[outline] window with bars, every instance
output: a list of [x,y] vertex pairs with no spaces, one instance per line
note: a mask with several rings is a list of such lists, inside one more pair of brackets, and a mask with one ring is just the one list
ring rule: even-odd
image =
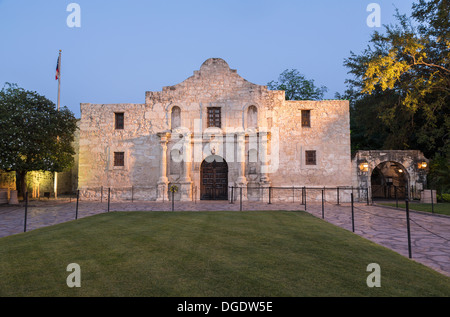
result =
[[302,127],[311,127],[311,110],[302,110],[301,113],[302,123]]
[[217,107],[212,107],[214,108],[208,108],[208,123],[207,121],[208,127],[216,127],[221,128],[221,108]]
[[306,165],[316,165],[316,151],[305,151],[305,161]]
[[114,152],[114,166],[124,167],[124,152]]
[[115,113],[115,130],[124,129],[124,113]]

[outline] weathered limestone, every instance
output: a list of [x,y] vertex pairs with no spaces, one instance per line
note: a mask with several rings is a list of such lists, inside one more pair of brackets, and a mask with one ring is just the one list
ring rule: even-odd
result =
[[[267,200],[269,186],[351,186],[352,180],[350,145],[349,101],[286,101],[284,91],[269,91],[266,86],[256,85],[245,80],[222,59],[214,58],[205,61],[198,71],[181,83],[167,87],[158,92],[146,92],[144,104],[81,104],[80,143],[78,188],[84,193],[110,187],[126,192],[126,188],[140,188],[141,196],[151,200],[168,201],[168,189],[174,184],[179,189],[175,196],[177,200],[200,200],[208,187],[210,191],[225,190],[232,186],[243,188],[243,200]],[[202,162],[211,155],[223,158],[228,166],[228,175],[216,175],[211,171],[202,180]],[[115,113],[124,113],[124,129],[115,129]],[[310,111],[311,125],[302,126],[302,111]],[[316,151],[314,164],[306,164],[307,151]],[[213,113],[212,108],[219,113],[214,127],[209,127]],[[117,155],[123,156],[123,166],[116,166]]]
[[[355,187],[365,188],[369,188],[369,197],[375,196],[376,190],[375,186],[381,187],[384,191],[386,196],[392,198],[395,196],[394,189],[396,186],[401,198],[418,199],[421,197],[421,193],[426,187],[426,179],[429,161],[422,152],[415,150],[407,150],[403,151],[399,150],[372,150],[370,151],[358,151],[355,155],[352,161],[353,167],[353,183]],[[376,172],[382,174],[381,183],[376,185],[374,184],[375,180]]]
[[437,202],[437,194],[436,190],[424,190],[421,192],[420,201],[422,203],[426,203],[430,204],[432,203],[436,204]]
[[3,204],[7,204],[8,202],[8,189],[6,188],[0,188],[0,205]]
[[158,185],[158,196],[156,200],[159,201],[163,201],[165,193],[167,193],[168,189],[167,166],[167,145],[168,139],[171,135],[168,133],[158,133],[158,137],[160,138],[161,156],[160,161],[160,174],[161,172],[159,179],[157,183]]
[[15,205],[19,204],[18,197],[18,191],[16,190],[12,190],[10,191],[10,195],[9,204],[11,205]]

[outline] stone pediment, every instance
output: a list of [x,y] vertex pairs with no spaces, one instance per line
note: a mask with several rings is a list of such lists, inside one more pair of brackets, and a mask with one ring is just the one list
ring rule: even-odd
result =
[[220,58],[210,58],[203,63],[199,70],[194,71],[193,75],[177,85],[163,87],[162,92],[146,92],[146,103],[166,101],[182,98],[183,100],[192,99],[200,100],[203,97],[207,99],[225,99],[229,100],[233,96],[239,96],[239,93],[246,94],[254,94],[255,93],[259,95],[268,92],[267,86],[264,86],[251,83],[239,75],[235,69],[231,69],[226,61]]

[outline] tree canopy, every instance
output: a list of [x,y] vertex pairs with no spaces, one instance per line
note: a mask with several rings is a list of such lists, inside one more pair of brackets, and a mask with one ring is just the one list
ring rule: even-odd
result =
[[327,92],[327,88],[324,86],[318,87],[314,84],[314,80],[309,80],[297,70],[294,69],[290,70],[287,69],[280,74],[278,81],[272,81],[268,83],[268,88],[271,90],[284,90],[286,93],[286,100],[318,100],[323,99],[324,94]]
[[65,107],[58,111],[54,103],[36,92],[24,90],[15,84],[7,83],[0,92],[0,170],[15,171],[19,176],[22,186],[21,190],[26,191],[25,176],[28,171],[39,171],[62,172],[73,164],[75,152],[72,145],[74,138],[74,133],[77,127],[75,118],[72,112]]
[[434,158],[442,164],[449,164],[450,152],[449,132],[450,128],[450,0],[420,0],[413,4],[411,17],[396,12],[397,24],[385,26],[384,33],[374,32],[366,49],[359,55],[353,53],[343,62],[354,78],[347,80],[348,89],[342,98],[351,99],[352,129],[352,141],[353,149],[420,149],[428,158]]

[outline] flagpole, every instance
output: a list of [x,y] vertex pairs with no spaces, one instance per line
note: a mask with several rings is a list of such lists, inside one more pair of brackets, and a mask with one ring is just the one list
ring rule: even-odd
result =
[[[57,107],[58,113],[60,110],[60,93],[61,75],[61,50],[59,50],[58,67],[58,94]],[[57,199],[57,194],[58,176],[57,178],[58,174],[59,173],[55,172],[54,183],[54,187],[55,199]]]
[[57,106],[59,112],[60,109],[60,91],[61,75],[61,50],[59,50],[58,68],[59,69],[58,82],[58,102]]

